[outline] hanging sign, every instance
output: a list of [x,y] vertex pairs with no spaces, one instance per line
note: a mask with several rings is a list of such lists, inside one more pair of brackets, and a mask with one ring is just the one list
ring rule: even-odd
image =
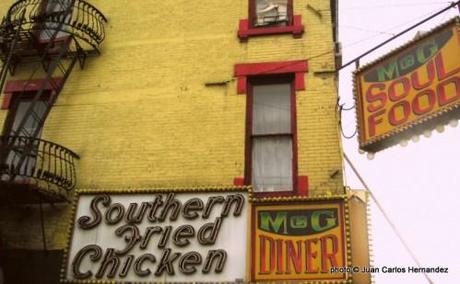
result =
[[82,283],[97,281],[101,283],[115,281],[119,283],[146,282],[150,283],[165,282],[225,282],[244,281],[246,273],[247,199],[247,192],[235,187],[224,191],[195,190],[187,192],[173,190],[129,193],[100,193],[94,192],[78,193],[73,228],[69,237],[69,249],[64,265],[63,282]]
[[375,152],[410,138],[415,135],[420,135],[423,131],[430,130],[460,116],[460,31],[459,18],[455,18],[432,31],[425,34],[372,63],[365,66],[356,71],[354,75],[355,92],[360,148],[367,151]]
[[346,244],[349,237],[345,223],[348,218],[345,214],[346,201],[342,198],[333,200],[305,201],[301,203],[285,204],[274,203],[266,204],[254,204],[252,211],[252,272],[252,281],[315,281],[315,283],[347,283],[349,276],[343,268],[351,264]]

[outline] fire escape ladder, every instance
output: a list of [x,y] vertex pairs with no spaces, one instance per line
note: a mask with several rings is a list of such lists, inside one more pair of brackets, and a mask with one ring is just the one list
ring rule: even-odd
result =
[[[3,89],[8,71],[12,72],[12,70],[11,63],[13,59],[13,55],[16,48],[16,46],[20,39],[22,22],[23,24],[25,17],[25,13],[26,11],[24,10],[21,17],[20,22],[16,31],[14,32],[14,36],[11,44],[9,49],[7,53],[7,57],[1,60],[3,61],[2,67],[0,71],[0,91],[3,90]],[[4,28],[8,28],[7,25],[5,18],[4,18],[0,27]],[[0,41],[3,40],[5,39],[0,39]]]
[[[40,62],[46,72],[45,79],[41,81],[38,91],[34,94],[26,111],[22,119],[7,141],[1,141],[7,150],[2,160],[8,159],[15,161],[10,171],[9,178],[11,182],[19,175],[21,168],[25,166],[29,157],[36,156],[37,140],[54,103],[62,90],[64,85],[78,60],[82,67],[86,57],[85,52],[72,35],[65,36],[64,42],[56,39],[71,11],[73,4],[66,7],[62,13],[60,24],[50,30],[46,25],[46,21],[43,22],[41,30],[49,36],[49,40],[42,52],[41,50]],[[31,130],[25,126],[35,125]],[[23,91],[19,96],[23,96],[27,93]],[[29,83],[34,75],[32,73]],[[28,83],[26,83],[25,90]]]

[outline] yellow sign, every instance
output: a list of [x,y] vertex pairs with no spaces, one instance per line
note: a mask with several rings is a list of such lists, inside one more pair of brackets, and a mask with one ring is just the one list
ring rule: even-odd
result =
[[275,204],[262,204],[253,206],[252,239],[252,281],[272,280],[295,280],[336,281],[333,283],[346,283],[348,275],[343,270],[347,265],[351,265],[348,258],[346,242],[348,233],[345,227],[345,200],[317,201],[309,201],[298,204],[279,205]]
[[443,123],[459,113],[460,99],[460,31],[459,18],[455,18],[441,26],[372,63],[355,72],[355,95],[357,102],[357,115],[358,119],[360,148],[370,151],[377,151],[397,143],[402,139],[407,139],[414,135],[419,134],[424,130],[434,128],[436,124]]

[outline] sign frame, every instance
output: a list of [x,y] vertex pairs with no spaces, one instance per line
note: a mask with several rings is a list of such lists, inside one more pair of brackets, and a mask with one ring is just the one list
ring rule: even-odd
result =
[[[104,195],[102,194],[113,195],[140,194],[164,194],[173,193],[177,194],[186,193],[239,193],[237,192],[247,193],[246,204],[246,208],[242,210],[247,211],[247,225],[249,231],[249,224],[251,205],[251,201],[253,197],[252,186],[242,185],[244,186],[203,186],[181,187],[169,187],[126,189],[80,189],[75,191],[70,212],[71,220],[67,232],[66,241],[66,245],[64,249],[60,274],[60,283],[78,283],[82,284],[97,283],[104,284],[125,283],[126,281],[103,279],[98,280],[92,279],[79,280],[77,279],[67,279],[68,270],[70,258],[70,251],[72,244],[72,239],[75,226],[76,217],[78,206],[78,202],[81,196],[86,195]],[[248,236],[245,236],[244,250],[248,250]],[[245,279],[247,276],[247,266],[245,269]],[[150,283],[152,282],[146,281],[140,283]],[[248,253],[247,251],[246,253],[245,259]],[[127,281],[130,283],[133,281]]]
[[291,206],[296,207],[302,206],[306,208],[317,206],[323,206],[326,204],[338,204],[341,209],[340,211],[341,221],[339,225],[342,236],[341,248],[343,249],[343,267],[352,267],[351,241],[350,220],[349,205],[347,195],[337,195],[335,196],[309,197],[293,196],[295,197],[280,197],[258,198],[252,199],[250,229],[251,234],[250,241],[250,281],[257,282],[265,281],[274,282],[298,281],[303,282],[313,281],[315,283],[348,284],[352,279],[352,274],[348,272],[342,273],[343,277],[340,279],[325,278],[321,279],[275,279],[257,279],[256,274],[256,256],[257,207],[269,206],[274,208],[279,207],[287,207]]
[[[460,41],[460,17],[455,17],[448,21],[395,49],[383,56],[362,66],[353,72],[353,92],[356,105],[356,118],[359,148],[365,151],[372,152],[377,152],[397,144],[403,140],[408,140],[415,135],[421,135],[424,130],[432,130],[439,124],[445,125],[450,119],[460,119],[460,100],[452,104],[445,107],[440,107],[436,110],[420,116],[412,121],[402,123],[401,125],[395,126],[390,131],[385,131],[371,138],[367,138],[365,133],[368,129],[368,124],[365,120],[367,119],[364,114],[364,105],[363,101],[364,95],[361,84],[361,79],[367,71],[371,71],[377,67],[393,59],[398,59],[403,54],[425,40],[435,36],[439,32],[449,29],[456,29],[457,33],[453,35]],[[410,73],[394,78],[398,79],[409,75]],[[428,63],[428,60],[418,67],[423,66]]]

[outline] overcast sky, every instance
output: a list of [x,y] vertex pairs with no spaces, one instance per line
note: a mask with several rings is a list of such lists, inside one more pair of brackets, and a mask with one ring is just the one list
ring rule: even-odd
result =
[[[368,160],[366,156],[358,153],[357,137],[349,140],[343,138],[344,149],[366,181],[423,266],[432,267],[441,266],[449,268],[449,274],[429,274],[434,283],[449,284],[460,284],[460,217],[460,165],[460,125],[455,128],[446,125],[444,133],[433,132],[431,138],[421,137],[417,143],[411,142],[405,147],[398,145],[378,153],[373,160]],[[345,63],[383,41],[436,11],[448,6],[449,1],[431,0],[352,0],[339,2],[339,34],[343,47],[343,59]],[[375,267],[416,266],[377,208],[372,204],[372,230],[374,254],[374,263]],[[458,9],[452,10],[419,27],[361,60],[361,65],[377,58],[413,38],[417,30],[429,30],[459,14]],[[376,284],[417,284],[428,283],[422,274],[388,274],[380,273],[375,275]],[[340,91],[341,101],[348,107],[353,104],[351,77],[354,65],[340,72]],[[355,128],[355,110],[344,113],[344,130],[346,134],[351,135]],[[347,166],[346,171],[346,182],[353,188],[364,188]]]

